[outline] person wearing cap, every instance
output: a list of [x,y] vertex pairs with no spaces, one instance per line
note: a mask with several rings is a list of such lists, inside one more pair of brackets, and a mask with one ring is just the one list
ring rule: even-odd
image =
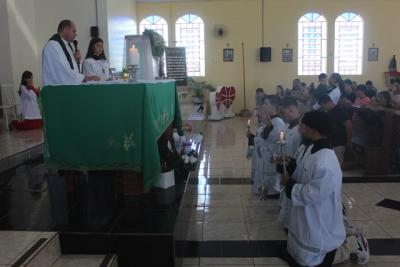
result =
[[337,158],[328,139],[333,132],[334,123],[329,113],[318,111],[312,111],[305,114],[299,125],[300,132],[304,138],[309,139],[312,143],[305,152],[302,161],[297,163],[291,176],[287,174],[282,174],[282,183],[285,187],[286,197],[291,200],[288,229],[288,236],[287,247],[280,256],[292,266],[331,266],[337,249],[343,244],[346,238],[346,233],[343,221],[342,204],[342,172]]

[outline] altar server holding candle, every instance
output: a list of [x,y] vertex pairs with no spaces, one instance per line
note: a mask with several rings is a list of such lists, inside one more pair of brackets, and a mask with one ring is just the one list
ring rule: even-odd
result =
[[329,136],[333,130],[333,122],[328,113],[313,111],[305,114],[301,121],[302,136],[312,141],[312,145],[308,147],[301,162],[297,166],[293,174],[297,180],[291,179],[289,175],[283,175],[282,182],[285,186],[285,194],[291,201],[288,231],[287,251],[283,253],[282,258],[292,266],[331,266],[335,256],[336,250],[345,242],[346,234],[343,220],[341,195],[342,187],[342,172],[336,156],[329,141]]
[[262,150],[263,157],[265,160],[264,168],[265,178],[267,186],[267,197],[269,198],[278,199],[280,194],[281,187],[280,182],[280,176],[276,169],[276,165],[272,162],[272,158],[281,154],[281,149],[279,144],[281,136],[284,139],[284,134],[287,130],[286,126],[284,122],[279,116],[278,109],[279,111],[280,100],[277,96],[273,95],[267,97],[265,101],[266,108],[271,119],[271,123],[273,128],[266,141],[267,142],[266,146]]

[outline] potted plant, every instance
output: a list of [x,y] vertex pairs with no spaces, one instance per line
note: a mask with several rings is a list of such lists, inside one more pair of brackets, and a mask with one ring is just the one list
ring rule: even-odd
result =
[[201,104],[204,102],[204,98],[205,94],[208,94],[208,92],[214,92],[216,91],[215,87],[205,81],[199,81],[201,82],[196,81],[192,78],[187,78],[187,82],[189,89],[193,92],[193,96],[192,96],[194,105],[195,104]]
[[152,55],[155,60],[157,65],[158,77],[161,78],[165,78],[164,67],[164,58],[165,46],[166,48],[165,42],[162,36],[154,30],[147,29],[141,34],[145,35],[149,37],[152,51]]

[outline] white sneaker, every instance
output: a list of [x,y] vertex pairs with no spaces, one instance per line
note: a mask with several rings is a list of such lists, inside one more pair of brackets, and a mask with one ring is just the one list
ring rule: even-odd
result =
[[356,253],[357,256],[356,263],[360,265],[364,265],[368,263],[370,254],[369,249],[368,241],[363,230],[362,230],[356,235],[358,246],[358,250]]

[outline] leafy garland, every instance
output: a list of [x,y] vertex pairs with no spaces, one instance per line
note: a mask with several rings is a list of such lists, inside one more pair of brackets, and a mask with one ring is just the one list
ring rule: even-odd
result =
[[149,37],[152,51],[152,56],[157,59],[159,59],[163,57],[165,49],[165,42],[162,36],[158,33],[153,30],[147,29],[145,30],[144,30],[142,34],[147,36]]

